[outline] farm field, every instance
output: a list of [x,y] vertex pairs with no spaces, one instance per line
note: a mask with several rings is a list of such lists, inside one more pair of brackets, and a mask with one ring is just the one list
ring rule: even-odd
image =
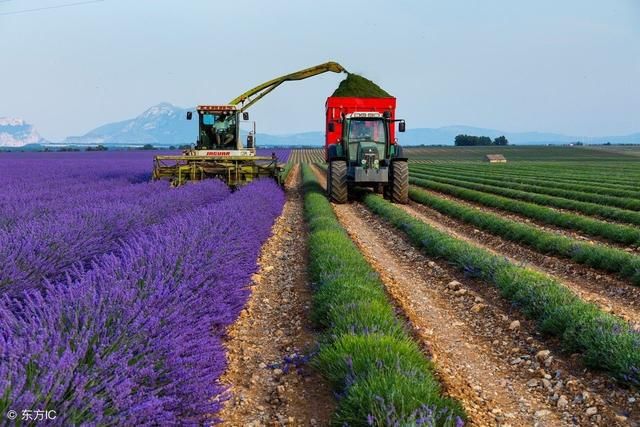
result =
[[513,146],[491,147],[422,147],[406,146],[403,153],[410,159],[417,162],[458,161],[483,161],[486,154],[502,154],[510,161],[566,161],[570,162],[593,161],[636,161],[640,151],[640,146],[542,146]]
[[259,155],[275,154],[287,173],[283,187],[268,179],[232,191],[216,179],[171,188],[166,181],[150,182],[152,152],[0,153],[0,293],[0,412],[19,406],[56,410],[56,425],[206,424],[238,425],[513,425],[640,425],[640,164],[631,150],[603,152],[579,147],[523,148],[506,151],[507,164],[481,163],[485,150],[408,148],[410,163],[410,203],[400,206],[364,189],[346,204],[332,204],[325,196],[324,149],[262,150]]
[[[516,146],[494,147],[426,147],[404,146],[403,150],[405,156],[415,163],[460,162],[482,162],[486,154],[504,154],[509,161],[550,161],[554,162],[563,161],[572,163],[584,161],[595,161],[604,166],[601,162],[608,161],[617,166],[621,162],[635,162],[640,154],[640,146],[576,146],[572,147],[566,146]],[[300,148],[291,150],[291,161],[303,163],[324,163],[324,148]]]

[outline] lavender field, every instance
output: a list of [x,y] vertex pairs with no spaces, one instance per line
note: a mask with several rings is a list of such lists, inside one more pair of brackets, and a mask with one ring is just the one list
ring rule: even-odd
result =
[[0,155],[0,307],[0,413],[13,408],[56,409],[55,425],[137,425],[155,422],[171,425],[214,421],[223,399],[224,388],[217,381],[227,365],[221,339],[227,325],[233,323],[249,296],[247,285],[256,267],[257,255],[284,203],[284,192],[272,181],[258,181],[233,193],[223,183],[212,180],[171,189],[166,182],[149,182],[152,154],[148,152],[113,152],[105,153],[13,153]]

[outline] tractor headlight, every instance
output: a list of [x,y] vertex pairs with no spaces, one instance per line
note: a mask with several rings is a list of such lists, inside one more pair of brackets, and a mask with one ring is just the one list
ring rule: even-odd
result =
[[363,164],[361,165],[366,165],[366,160],[364,159],[362,159],[361,163]]

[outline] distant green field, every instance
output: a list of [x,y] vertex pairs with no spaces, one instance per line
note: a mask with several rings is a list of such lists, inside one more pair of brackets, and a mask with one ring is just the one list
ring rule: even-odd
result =
[[484,161],[487,154],[503,154],[508,161],[598,161],[606,160],[611,161],[638,161],[640,157],[640,146],[592,146],[588,147],[550,146],[507,146],[503,147],[404,147],[404,152],[410,160],[425,162],[434,161]]

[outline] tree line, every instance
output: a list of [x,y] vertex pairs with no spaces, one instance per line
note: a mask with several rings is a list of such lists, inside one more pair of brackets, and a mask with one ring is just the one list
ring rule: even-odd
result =
[[491,137],[483,136],[476,136],[460,134],[456,136],[454,142],[455,146],[506,146],[509,142],[505,136],[500,136],[491,141]]

